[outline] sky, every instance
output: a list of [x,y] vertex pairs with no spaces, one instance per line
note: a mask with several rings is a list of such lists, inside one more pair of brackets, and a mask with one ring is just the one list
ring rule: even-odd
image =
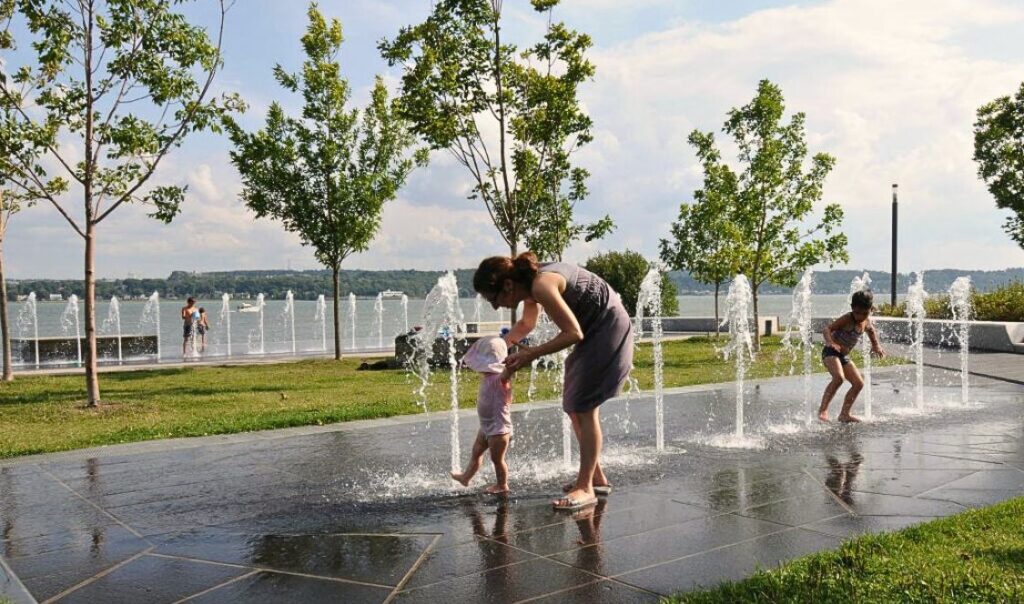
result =
[[[844,268],[889,270],[891,184],[900,184],[900,271],[954,268],[991,270],[1024,265],[1024,252],[1000,228],[1006,218],[976,175],[972,128],[978,106],[1016,91],[1024,79],[1024,3],[1014,0],[836,0],[815,2],[658,0],[562,0],[554,18],[592,36],[596,77],[581,88],[581,101],[594,122],[594,141],[575,156],[591,172],[589,197],[576,208],[582,222],[609,214],[618,226],[605,240],[572,246],[565,259],[580,262],[601,251],[632,249],[653,260],[682,202],[690,201],[703,176],[686,139],[691,130],[714,131],[720,141],[727,111],[750,101],[764,77],[781,86],[789,114],[804,112],[810,153],[826,152],[838,158],[821,201],[843,206],[850,261]],[[173,270],[318,269],[313,253],[277,222],[255,218],[240,199],[241,180],[229,161],[229,142],[216,134],[198,134],[164,160],[155,182],[189,185],[184,211],[168,226],[146,217],[146,207],[122,207],[99,227],[97,273],[100,278],[164,277]],[[475,266],[483,257],[507,251],[480,201],[467,199],[471,176],[442,152],[435,152],[429,166],[413,173],[398,198],[385,206],[381,230],[368,251],[348,258],[342,269],[443,269]],[[255,130],[274,99],[293,112],[301,102],[275,84],[271,71],[275,63],[295,72],[303,60],[299,40],[306,26],[306,4],[295,0],[237,0],[226,21],[223,69],[214,87],[239,93],[250,106],[241,123]],[[395,88],[401,73],[381,60],[376,43],[428,15],[427,0],[322,0],[321,12],[342,21],[346,40],[341,52],[342,69],[353,89],[353,103],[364,103],[376,73]],[[81,278],[82,242],[52,207],[40,204],[14,217],[3,245],[8,278]],[[504,0],[504,17],[510,41],[527,44],[542,34],[544,23],[525,0]],[[213,25],[212,0],[198,0],[187,10],[194,22]],[[24,57],[11,56],[7,69]]]

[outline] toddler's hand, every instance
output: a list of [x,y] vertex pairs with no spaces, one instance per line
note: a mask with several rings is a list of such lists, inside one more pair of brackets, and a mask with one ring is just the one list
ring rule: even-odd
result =
[[505,360],[504,363],[506,367],[504,372],[510,375],[519,369],[529,364],[532,360],[528,352],[526,351],[520,351],[509,355]]
[[884,358],[886,355],[885,351],[880,347],[876,347],[871,350],[872,356],[879,358]]

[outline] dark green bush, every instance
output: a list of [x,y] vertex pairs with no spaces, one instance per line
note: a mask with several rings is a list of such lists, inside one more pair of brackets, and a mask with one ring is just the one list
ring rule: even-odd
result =
[[[627,250],[623,252],[609,252],[592,257],[584,264],[584,268],[602,277],[619,294],[626,309],[631,315],[635,315],[636,305],[642,281],[650,267],[650,263],[639,253]],[[662,316],[675,316],[678,312],[677,291],[673,282],[668,277],[666,273],[662,275]]]

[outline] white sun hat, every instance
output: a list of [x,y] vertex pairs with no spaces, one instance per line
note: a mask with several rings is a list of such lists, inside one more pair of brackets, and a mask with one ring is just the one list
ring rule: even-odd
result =
[[497,336],[487,336],[476,341],[462,358],[462,365],[476,372],[489,373],[500,373],[505,369],[504,361],[508,354],[508,348],[504,338]]

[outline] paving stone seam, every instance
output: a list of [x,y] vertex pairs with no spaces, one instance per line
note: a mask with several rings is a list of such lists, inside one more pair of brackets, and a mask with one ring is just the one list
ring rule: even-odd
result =
[[[756,506],[739,511],[732,512],[733,515],[740,516],[746,518],[762,521],[773,522],[791,528],[803,528],[813,523],[829,520],[840,517],[846,517],[855,516],[857,515],[845,512],[824,518],[801,524],[793,524],[787,523],[777,520],[765,520],[764,518],[746,513],[748,510],[752,510],[765,506]],[[774,505],[772,504],[764,504],[767,505]]]
[[817,534],[832,538],[845,539],[845,537],[826,532],[812,527],[812,525],[840,518],[855,517],[863,517],[867,515],[837,514],[839,515],[832,516],[801,525],[795,526],[792,528],[797,528]]
[[[17,594],[19,598],[35,604],[37,601],[31,594],[4,559],[3,556],[0,556],[0,569],[7,577],[13,589]],[[4,594],[13,596],[15,594]]]
[[192,557],[158,553],[151,551],[143,552],[151,556],[219,566],[248,569],[260,572],[316,579],[339,583],[352,584],[385,589],[394,589],[393,585],[382,584],[343,578],[284,570],[269,567],[246,565]]
[[433,548],[443,535],[437,534],[428,546],[424,550],[387,597],[382,604],[390,604],[402,589],[404,585],[408,583],[423,562],[432,551]]
[[[499,542],[495,542],[530,556],[526,559],[498,566],[489,567],[484,570],[478,570],[458,575],[453,576],[433,582],[402,589],[400,593],[409,593],[427,588],[477,575],[482,575],[495,570],[506,569],[524,564],[528,562],[533,562],[545,557]],[[484,540],[490,541],[490,539],[480,538]]]
[[[923,456],[935,457],[943,459],[950,459],[960,461],[967,461],[988,464],[995,466],[1005,465],[1003,461],[979,459],[931,452],[915,452],[915,454]],[[975,452],[974,455],[992,455],[992,453]],[[976,468],[971,468],[977,471],[983,471]],[[954,470],[957,468],[944,468]]]
[[[786,526],[783,530],[763,534],[747,539],[719,546],[706,550],[685,555],[674,559],[666,560],[613,575],[608,578],[617,580],[635,589],[644,589],[627,581],[624,577],[628,575],[636,573],[656,567],[685,560],[685,559],[710,553],[757,540],[763,538],[789,532],[805,530],[798,528]],[[667,597],[673,595],[668,593],[653,592]]]
[[133,555],[126,559],[107,568],[93,576],[79,583],[72,586],[44,601],[40,604],[50,604],[57,601],[73,592],[93,583],[152,551],[153,547],[150,547]]
[[119,518],[81,494],[66,484],[60,479],[48,470],[44,469],[41,471],[66,489],[78,498],[91,506],[114,521],[135,536],[141,539],[147,543],[150,543],[145,537],[129,525]]
[[261,571],[253,570],[247,573],[244,573],[236,577],[181,599],[177,600],[172,604],[180,604],[215,591],[221,588],[256,575]]
[[[853,494],[858,494],[871,495],[885,497],[894,497],[906,499],[923,499],[929,501],[941,501],[959,506],[963,508],[966,507],[954,501],[928,497],[924,497],[920,494],[914,495],[904,495],[881,492],[865,489],[855,489],[850,492]],[[864,514],[855,512],[851,515],[858,516],[920,516],[917,514]]]
[[525,604],[560,594],[566,593],[587,587],[597,585],[603,583],[610,583],[618,585],[630,590],[648,594],[660,597],[661,594],[649,590],[624,583],[611,578],[604,578],[579,585],[561,589],[514,602],[514,604]]
[[808,476],[824,490],[838,505],[849,513],[855,516],[855,511],[825,484],[815,476],[806,468],[804,468],[804,473]]
[[934,491],[944,488],[953,483],[963,479],[969,478],[979,473],[988,470],[977,470],[967,475],[958,478],[952,479],[942,484],[932,488],[926,490],[916,494],[915,497],[925,498],[927,499],[926,495]]
[[[603,539],[598,542],[543,555],[522,550],[539,557],[551,559],[560,563],[579,568],[569,564],[553,558],[555,557],[572,552],[613,542],[623,539],[634,537],[665,530],[692,523],[710,520],[726,516],[740,516],[736,509],[683,521],[670,524],[638,532],[620,535],[607,540]],[[751,519],[768,524],[776,525],[784,530],[796,527],[776,521],[759,518],[750,518],[746,516],[741,516],[746,519]],[[595,575],[608,579],[613,576]]]

